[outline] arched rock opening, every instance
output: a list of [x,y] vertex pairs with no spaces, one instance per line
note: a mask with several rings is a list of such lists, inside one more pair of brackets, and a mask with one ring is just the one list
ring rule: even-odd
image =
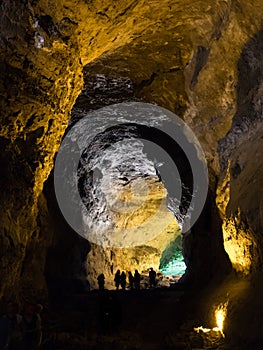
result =
[[[134,90],[128,97],[156,103],[175,112],[188,123],[200,141],[207,157],[210,176],[210,192],[207,207],[193,233],[194,251],[188,269],[191,278],[198,279],[203,266],[209,266],[209,272],[203,276],[212,277],[218,263],[228,267],[227,258],[223,249],[222,242],[235,270],[250,277],[262,269],[262,205],[260,188],[262,180],[261,155],[262,103],[261,99],[262,81],[262,8],[260,0],[251,4],[244,1],[216,1],[210,4],[204,1],[154,2],[124,1],[104,6],[102,2],[74,1],[53,2],[40,0],[27,2],[3,1],[1,5],[1,87],[3,117],[1,122],[0,143],[2,152],[0,156],[1,171],[0,186],[2,195],[1,200],[1,295],[6,294],[22,299],[26,292],[31,289],[32,295],[46,295],[46,283],[43,277],[46,264],[46,250],[55,243],[47,224],[48,210],[42,190],[53,166],[53,161],[68,123],[70,112],[83,87],[83,66],[87,66],[85,74],[101,74],[101,80],[108,76],[118,79],[122,77],[131,82]],[[91,96],[82,91],[79,101],[87,99],[92,109],[95,101],[104,106],[103,97],[93,89]],[[212,245],[215,258],[211,267],[212,253],[204,264],[208,255],[200,253]],[[116,95],[106,93],[106,104],[115,101]],[[77,118],[83,104],[71,114]],[[86,84],[85,89],[92,89],[92,84]],[[107,91],[114,91],[109,83]],[[131,88],[124,84],[130,94]]]
[[[217,216],[217,210],[213,200],[215,196],[210,188],[208,196],[208,203],[200,219],[191,232],[183,237],[183,254],[188,267],[183,280],[192,284],[205,284],[215,277],[219,279],[229,271],[229,262],[223,248],[222,234],[220,222]],[[85,266],[88,279],[92,288],[97,287],[97,275],[103,271],[106,277],[106,287],[114,288],[114,274],[118,268],[128,271],[137,269],[141,272],[152,266],[158,271],[161,261],[161,257],[166,248],[180,235],[180,231],[175,219],[163,232],[160,236],[140,247],[129,249],[104,248],[92,243]],[[88,65],[84,72],[85,80],[83,92],[77,101],[72,112],[73,117],[70,123],[70,128],[90,110],[90,102],[94,97],[94,91],[89,92],[86,86],[90,86],[92,80],[92,86],[96,85],[97,104],[94,100],[92,107],[94,109],[102,107],[110,99],[112,103],[136,100],[135,88],[132,80],[125,78],[115,78],[99,75],[91,75],[87,73]],[[145,219],[158,203],[160,199],[166,196],[166,190],[158,177],[152,163],[154,177],[149,177],[149,183],[152,193],[147,204],[141,208],[141,219]],[[107,175],[119,168],[124,167],[128,152],[129,154],[127,166],[133,168],[134,164],[138,164],[135,173],[144,172],[147,167],[144,158],[140,162],[141,152],[131,149],[123,153],[121,147],[119,153],[113,152],[113,158],[107,159],[117,159],[120,164],[106,171]],[[88,204],[90,213],[94,212],[95,222],[106,213],[102,214],[104,203],[97,205],[94,189],[90,188],[88,195]],[[110,141],[110,137],[106,134],[100,136],[103,140],[106,136],[106,145],[110,142],[121,140],[123,136],[116,137],[118,129],[113,129],[109,132],[114,132],[114,141]],[[118,178],[130,177],[122,172],[116,179],[121,186],[118,191],[129,191],[124,180],[120,184]],[[133,223],[133,212],[131,216],[125,215],[120,221]],[[46,193],[54,191],[51,178]],[[98,155],[94,151],[94,146],[92,143],[93,157]],[[173,146],[170,151],[178,155]],[[97,137],[98,148],[102,141]],[[118,82],[119,90],[115,85],[114,81]],[[107,86],[115,86],[113,91]],[[160,193],[160,188],[164,189],[164,194]],[[93,203],[94,209],[90,208],[90,203]],[[187,168],[185,163],[184,168],[186,174]],[[207,250],[211,251],[211,254],[207,254]],[[102,213],[97,215],[97,210]],[[60,231],[66,231],[60,227]],[[146,134],[151,131],[147,129]],[[168,184],[170,179],[166,179]],[[98,221],[95,225],[99,225]]]

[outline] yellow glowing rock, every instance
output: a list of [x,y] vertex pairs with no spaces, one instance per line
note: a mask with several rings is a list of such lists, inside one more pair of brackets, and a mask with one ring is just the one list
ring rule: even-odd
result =
[[237,226],[238,218],[234,216],[233,218],[224,220],[222,228],[223,229],[224,245],[226,251],[230,259],[235,270],[246,274],[250,273],[253,258],[251,255],[251,248],[254,244],[253,239],[253,233],[249,229],[246,231],[242,230],[241,228]]
[[[126,186],[120,194],[119,198],[122,202],[122,213],[116,213],[116,222],[115,226],[121,228],[129,228],[136,227],[141,225],[152,218],[159,210],[161,210],[170,216],[171,212],[168,211],[166,205],[164,209],[162,203],[166,198],[167,192],[157,177],[146,180],[147,184],[146,193],[141,191],[141,188],[135,188],[135,192],[133,192],[132,187],[133,181],[130,182],[128,186]],[[129,210],[133,208],[136,210]]]
[[217,325],[213,330],[219,330],[224,337],[224,335],[223,330],[225,318],[226,318],[227,310],[227,308],[228,302],[227,302],[223,304],[218,306],[215,312],[215,316]]
[[250,228],[244,229],[242,225],[242,221],[240,217],[241,213],[239,208],[235,213],[228,213],[228,206],[230,202],[231,196],[231,189],[230,170],[231,163],[229,162],[227,171],[224,179],[220,185],[217,190],[217,197],[216,201],[221,215],[222,221],[222,227],[224,243],[224,247],[229,257],[233,267],[236,271],[241,272],[245,274],[250,274],[253,258],[251,254],[251,247],[257,243],[253,241],[253,233]]
[[[155,75],[153,81],[140,89],[139,97],[166,107],[184,117],[196,133],[214,170],[218,172],[217,155],[218,139],[225,136],[231,125],[236,106],[237,62],[246,43],[261,28],[263,12],[262,1],[256,0],[252,2],[240,0],[235,7],[231,2],[217,1],[212,2],[187,0],[141,1],[86,1],[69,0],[61,1],[41,0],[29,3],[4,1],[1,16],[3,42],[1,46],[3,61],[2,78],[3,114],[0,134],[2,138],[10,140],[9,149],[13,159],[12,168],[21,169],[21,163],[26,163],[29,175],[24,178],[9,178],[11,185],[2,205],[1,223],[12,239],[16,237],[14,250],[20,254],[20,262],[14,263],[12,253],[9,258],[8,269],[0,267],[3,284],[14,286],[9,276],[14,276],[19,281],[24,251],[20,247],[35,230],[37,214],[37,199],[53,166],[53,159],[65,131],[72,107],[82,88],[82,66],[95,60],[103,71],[89,67],[92,71],[119,76],[129,76],[139,87],[141,82],[148,82],[150,77]],[[238,254],[243,252],[248,242],[232,238],[233,224],[224,224],[225,245],[233,263],[246,270],[247,263],[238,262]],[[37,26],[36,19],[50,17],[63,38],[63,43]],[[138,225],[146,218],[140,212],[132,217],[118,219],[118,226],[123,227]],[[209,57],[202,68],[194,56],[198,45],[209,50]],[[35,47],[34,37],[39,29],[44,37],[43,49]],[[191,81],[194,71],[199,65],[201,70],[196,85],[192,86]],[[44,127],[43,135],[35,138],[35,132],[40,126]],[[222,216],[226,214],[224,207],[227,202],[226,197],[221,206]],[[19,210],[13,206],[17,199],[19,193]],[[9,246],[8,239],[3,251]]]
[[146,245],[151,241],[156,240],[158,236],[167,230],[175,232],[178,236],[178,225],[172,212],[168,210],[166,200],[167,192],[157,176],[153,176],[142,180],[139,178],[135,180],[131,180],[128,185],[122,185],[116,190],[117,196],[113,198],[108,206],[109,214],[111,218],[111,224],[109,228],[104,229],[101,235],[96,231],[89,233],[89,237],[95,234],[93,241],[97,242],[96,236],[100,235],[101,244],[118,248],[119,247],[125,248]]
[[107,288],[114,288],[113,276],[117,269],[134,272],[136,268],[140,272],[152,267],[156,270],[158,270],[162,253],[168,245],[180,235],[180,229],[176,220],[173,215],[166,206],[166,201],[167,191],[157,177],[149,177],[146,181],[148,190],[140,192],[142,196],[136,196],[136,192],[132,187],[132,183],[122,189],[119,194],[119,199],[123,205],[121,208],[115,206],[116,224],[116,229],[110,233],[110,238],[113,243],[117,242],[120,246],[123,241],[131,244],[127,247],[125,244],[124,248],[117,247],[105,248],[92,244],[90,253],[87,258],[87,262],[88,278],[92,287],[97,287],[97,283],[96,278],[100,271],[104,272],[106,279],[106,284]]

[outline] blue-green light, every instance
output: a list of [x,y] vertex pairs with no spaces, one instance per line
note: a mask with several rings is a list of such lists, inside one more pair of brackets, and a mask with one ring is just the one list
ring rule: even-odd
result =
[[182,252],[182,246],[181,237],[179,236],[166,248],[162,255],[159,268],[163,275],[181,275],[185,273],[186,267],[184,260],[184,258]]
[[161,270],[163,275],[181,275],[185,273],[186,267],[185,263],[182,259],[182,261],[176,260],[172,260],[164,267],[159,270]]

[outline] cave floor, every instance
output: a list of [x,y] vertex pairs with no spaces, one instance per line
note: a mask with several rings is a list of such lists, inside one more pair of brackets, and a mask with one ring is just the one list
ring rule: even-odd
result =
[[[129,350],[142,349],[146,350],[179,349],[230,349],[219,332],[212,332],[208,334],[195,332],[193,328],[201,325],[202,320],[197,315],[193,291],[174,290],[164,288],[162,289],[152,289],[136,291],[111,291],[105,292],[93,291],[85,294],[65,295],[53,301],[51,311],[43,315],[44,333],[42,348],[48,350],[68,350],[72,349],[101,350],[105,349],[114,350]],[[109,296],[115,300],[114,307],[121,311],[115,319],[109,323],[101,322],[100,313],[105,300]],[[231,346],[232,350],[236,348]]]

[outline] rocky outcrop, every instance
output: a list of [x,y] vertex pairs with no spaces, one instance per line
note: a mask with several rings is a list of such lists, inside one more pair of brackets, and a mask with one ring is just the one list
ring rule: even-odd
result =
[[[159,33],[159,40],[147,40],[147,32],[142,45],[140,37],[115,52],[109,53],[93,63],[89,63],[86,69],[96,73],[128,77],[132,80],[136,98],[156,103],[174,111],[183,118],[191,126],[201,143],[206,155],[210,171],[210,179],[212,192],[218,185],[217,194],[218,208],[223,221],[222,225],[225,247],[236,270],[246,274],[259,268],[261,264],[260,232],[262,231],[261,216],[261,160],[258,152],[261,146],[260,133],[262,126],[261,95],[262,56],[261,58],[262,35],[260,18],[261,8],[240,2],[216,2],[202,9],[206,15],[197,18],[193,15],[190,22],[184,17],[187,4],[181,5],[184,9],[178,18],[185,18],[184,29],[179,19],[175,31],[177,38],[173,37],[172,31],[155,28],[155,34],[151,33],[151,39]],[[192,13],[201,9],[204,4],[200,2],[191,5]],[[147,51],[148,63],[145,68],[143,56]],[[172,17],[165,28],[172,26]],[[196,29],[193,34],[190,29],[196,24]],[[228,164],[230,168],[230,182],[227,170]],[[171,40],[174,44],[172,49],[170,45]],[[186,35],[191,32],[191,39]],[[213,187],[218,178],[219,182]]]
[[[1,247],[4,254],[1,260],[1,294],[20,290],[18,283],[23,272],[23,262],[28,261],[31,254],[29,250],[34,249],[35,244],[39,245],[38,249],[45,249],[44,227],[40,228],[38,200],[46,180],[53,166],[53,157],[58,148],[63,134],[68,122],[69,114],[75,100],[82,86],[82,77],[78,46],[76,42],[76,25],[62,16],[58,22],[44,11],[27,2],[3,1],[1,5],[1,39],[0,43],[1,55],[1,69],[2,73],[0,89],[1,93],[2,118],[0,135],[1,139],[1,190],[3,194],[1,200]],[[44,269],[43,260],[36,256],[34,264],[39,263],[40,267],[36,268],[41,275]],[[26,289],[31,289],[32,280]],[[37,239],[38,235],[42,237]]]
[[[2,114],[0,137],[1,153],[0,157],[1,171],[0,182],[1,194],[1,256],[0,271],[2,283],[0,293],[19,293],[35,284],[31,275],[40,275],[38,285],[45,289],[43,277],[46,247],[52,244],[41,218],[46,218],[44,201],[41,196],[43,186],[53,166],[54,157],[68,123],[73,104],[83,88],[82,71],[84,65],[87,75],[101,75],[101,84],[104,80],[103,76],[110,77],[107,88],[112,94],[107,103],[122,100],[122,93],[115,95],[115,82],[120,83],[127,97],[155,103],[177,113],[193,129],[205,152],[208,162],[213,197],[217,191],[217,204],[221,217],[225,248],[235,269],[246,274],[261,268],[263,247],[261,234],[262,226],[261,184],[262,180],[261,134],[262,122],[262,36],[261,23],[263,12],[261,1],[215,1],[209,5],[204,1],[126,1],[114,3],[68,0],[55,2],[42,0],[17,2],[4,0],[1,4],[0,24],[1,28],[0,48],[2,77],[0,86]],[[90,106],[99,99],[93,82],[85,85],[85,89],[94,89],[88,100]],[[210,243],[214,237],[210,228],[202,226],[203,240]],[[200,249],[202,240],[197,234],[194,240]],[[216,225],[218,247],[220,239],[220,226]],[[202,253],[196,253],[195,262],[203,259]],[[84,91],[78,101],[84,101],[88,94]],[[21,275],[23,282],[23,289],[19,282]],[[217,209],[213,207],[215,219]]]
[[[125,186],[121,189],[118,189],[122,198],[122,209],[120,212],[116,207],[117,215],[113,220],[116,228],[120,230],[121,236],[132,235],[133,229],[137,227],[141,227],[138,239],[138,244],[134,243],[134,237],[131,237],[133,243],[123,247],[104,247],[102,241],[100,245],[92,244],[86,261],[87,277],[92,288],[97,288],[97,276],[103,272],[105,276],[105,284],[107,288],[114,288],[114,275],[118,269],[127,273],[131,271],[133,274],[136,269],[140,272],[146,271],[151,267],[158,271],[162,254],[166,247],[180,235],[180,229],[176,220],[168,209],[164,207],[160,209],[162,200],[166,198],[167,193],[159,179],[148,180],[149,191],[146,199],[141,206],[141,199],[134,197],[132,202],[130,197],[131,195],[130,188]],[[136,205],[136,201],[138,206],[137,210],[131,209],[132,204]],[[159,219],[154,218],[160,210]],[[139,243],[145,241],[145,243]]]

